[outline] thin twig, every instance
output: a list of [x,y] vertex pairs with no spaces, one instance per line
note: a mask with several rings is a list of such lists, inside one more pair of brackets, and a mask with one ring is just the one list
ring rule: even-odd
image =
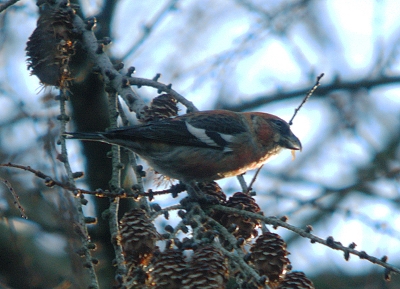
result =
[[8,181],[2,178],[0,178],[0,182],[3,182],[4,184],[8,189],[12,195],[14,199],[14,204],[17,208],[19,211],[22,218],[27,219],[28,219],[27,215],[25,213],[24,209],[21,204],[19,200],[19,197],[11,185]]
[[[0,167],[9,167],[23,170],[28,171],[32,173],[36,176],[44,180],[47,187],[52,187],[57,186],[71,192],[76,196],[80,196],[81,194],[85,194],[92,195],[98,197],[109,197],[113,198],[116,196],[113,192],[99,190],[95,191],[90,191],[83,189],[78,188],[73,185],[68,185],[56,180],[40,171],[36,170],[29,166],[20,165],[11,163],[4,164],[0,164]],[[138,196],[134,195],[127,195],[126,193],[121,197],[128,198],[134,198]]]
[[179,210],[185,208],[182,205],[178,204],[177,205],[173,205],[168,207],[166,207],[158,211],[151,214],[150,219],[152,221],[154,220],[161,215],[162,215],[167,212],[175,210]]
[[[229,233],[227,229],[218,222],[213,219],[207,215],[204,211],[199,208],[196,209],[200,211],[200,217],[208,220],[208,222],[213,225],[211,226],[215,229],[227,240],[234,249],[234,253],[232,253],[227,250],[220,245],[219,247],[218,242],[214,242],[214,246],[215,244],[220,249],[221,249],[226,256],[237,263],[241,269],[241,272],[248,276],[253,278],[258,281],[261,277],[255,270],[255,269],[250,266],[244,261],[245,255],[242,248],[238,247],[237,243],[237,239],[230,233]],[[202,227],[200,222],[197,220],[195,220],[199,222],[200,227]],[[268,289],[267,285],[264,289]]]
[[153,196],[159,195],[172,194],[174,197],[178,195],[178,194],[187,190],[187,186],[185,184],[179,183],[174,185],[173,185],[168,189],[158,191],[154,191],[150,189],[146,192],[142,192],[141,191],[140,196],[148,197],[150,201],[155,197]]
[[[143,179],[142,175],[138,173],[136,169],[138,165],[136,158],[136,154],[134,153],[130,150],[126,150],[128,155],[130,167],[132,168],[136,178],[136,182],[134,186],[138,191],[141,196],[144,192],[144,186]],[[147,198],[140,198],[139,201],[139,205],[140,207],[144,207],[147,212],[151,211],[150,210],[150,207]],[[133,195],[137,196],[136,191]]]
[[179,102],[186,106],[189,112],[199,111],[198,110],[191,101],[188,100],[183,96],[174,90],[172,88],[171,84],[167,85],[157,81],[149,79],[134,77],[129,77],[128,80],[131,85],[135,85],[139,87],[144,86],[148,86],[150,87],[157,88],[159,93],[164,92],[169,94],[173,97]]
[[246,194],[249,194],[252,189],[253,184],[254,184],[257,178],[257,177],[261,170],[264,165],[264,164],[262,165],[257,169],[255,174],[252,179],[248,187],[248,191],[247,189]]
[[324,73],[321,73],[317,78],[315,85],[312,88],[306,95],[300,105],[296,108],[294,113],[292,117],[288,123],[291,125],[293,124],[293,120],[297,114],[298,112],[301,108],[307,101],[318,87],[320,85],[320,81],[324,75]]
[[214,205],[209,208],[232,214],[238,214],[247,217],[263,221],[267,224],[272,225],[277,227],[279,226],[287,229],[294,232],[302,237],[310,239],[312,243],[319,243],[323,245],[327,246],[333,249],[343,251],[345,255],[352,254],[357,256],[361,259],[365,259],[373,263],[381,266],[394,273],[400,274],[400,269],[384,261],[388,258],[384,256],[380,259],[369,255],[364,251],[359,251],[349,246],[350,247],[343,246],[341,243],[334,240],[333,237],[328,237],[327,239],[323,239],[314,235],[303,229],[296,227],[285,222],[275,217],[266,217],[259,214],[220,205]]
[[[223,246],[216,242],[212,244],[222,251],[223,254],[231,260],[235,261],[239,266],[241,269],[241,273],[246,273],[249,275],[256,281],[260,280],[261,278],[253,268],[246,263],[242,257],[229,251],[222,247]],[[262,289],[269,289],[272,288],[265,284],[264,283]],[[256,288],[260,288],[262,287],[258,287]],[[237,252],[239,251],[234,251]]]
[[[90,287],[94,289],[99,288],[99,285],[95,269],[92,260],[91,252],[89,248],[90,238],[87,227],[83,211],[82,206],[84,199],[77,197],[73,197],[77,218],[77,222],[80,229],[78,234],[82,243],[82,250],[84,253],[85,261],[85,265],[89,271],[90,278],[91,282]],[[61,155],[58,159],[63,162],[67,174],[68,182],[73,186],[75,186],[74,176],[69,162],[67,149],[66,145],[65,138],[60,138],[61,151]],[[60,135],[64,134],[66,130],[66,126],[69,119],[68,115],[66,113],[66,88],[60,90],[61,97],[59,101],[60,103],[60,116],[61,114],[60,123],[61,121],[60,130]]]
[[[119,235],[119,229],[118,216],[120,197],[118,196],[111,200],[108,217],[109,224],[111,237],[111,242],[114,248],[115,254],[115,258],[118,270],[116,272],[116,276],[120,275],[125,276],[127,272],[127,269],[124,256],[122,247],[120,243],[116,241]],[[117,195],[121,190],[121,168],[120,151],[120,147],[114,144],[111,149],[112,155],[112,176],[110,182],[111,191],[113,191]],[[112,129],[117,128],[118,124],[118,97],[116,93],[109,93],[109,110],[110,128]]]
[[249,187],[248,186],[244,178],[243,174],[239,175],[236,177],[239,182],[240,185],[243,193],[246,193],[247,192]]

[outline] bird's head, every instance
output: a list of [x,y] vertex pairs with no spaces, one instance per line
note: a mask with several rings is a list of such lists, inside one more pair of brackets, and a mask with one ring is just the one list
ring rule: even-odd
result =
[[302,150],[302,146],[300,141],[292,132],[288,123],[282,119],[272,114],[253,112],[250,116],[252,120],[254,126],[261,143],[265,145],[270,145],[271,141],[275,144],[279,145],[280,147],[285,148],[292,150]]

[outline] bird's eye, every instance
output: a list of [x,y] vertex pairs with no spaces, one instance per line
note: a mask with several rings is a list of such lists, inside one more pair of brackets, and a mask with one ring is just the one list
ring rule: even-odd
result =
[[278,129],[282,132],[284,132],[288,130],[289,130],[289,128],[287,124],[281,120],[275,120],[274,123]]
[[280,128],[284,126],[284,123],[280,120],[275,120],[274,122],[276,126]]

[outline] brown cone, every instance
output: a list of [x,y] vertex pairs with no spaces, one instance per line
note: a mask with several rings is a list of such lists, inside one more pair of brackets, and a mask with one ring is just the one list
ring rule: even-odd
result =
[[154,226],[147,216],[144,210],[138,209],[134,209],[129,212],[125,213],[120,222],[120,235],[118,236],[118,240],[122,247],[126,262],[127,262],[128,266],[147,265],[155,249],[155,243],[158,238],[158,234]]
[[252,246],[250,250],[252,252],[251,257],[251,261],[260,275],[264,275],[268,277],[271,285],[281,281],[286,271],[287,267],[290,263],[289,259],[286,257],[289,253],[286,249],[286,243],[281,238],[278,234],[268,232],[259,236],[256,241]]
[[282,282],[279,284],[278,289],[315,289],[315,288],[312,281],[307,278],[303,272],[291,272],[286,274]]
[[[228,228],[235,224],[237,225],[237,230],[232,233],[237,238],[243,238],[246,240],[257,235],[257,231],[255,230],[260,224],[258,220],[247,218],[239,214],[232,214],[224,213],[220,218],[219,222],[225,227]],[[226,203],[226,206],[243,210],[255,213],[259,212],[260,208],[257,204],[253,198],[246,194],[239,192],[230,197]]]
[[189,266],[188,272],[182,283],[182,289],[216,289],[225,288],[228,276],[228,270],[227,261],[223,255],[218,249],[211,245],[207,245],[196,250],[193,255],[192,260]]
[[144,116],[141,120],[144,122],[156,121],[171,117],[176,116],[178,111],[177,102],[170,94],[163,94],[154,98],[151,103],[150,106],[145,108]]
[[226,196],[221,187],[214,181],[206,183],[198,183],[197,185],[200,190],[205,194],[208,196],[209,196],[215,200],[215,203],[222,204],[224,204],[226,201]]
[[161,253],[152,262],[154,265],[154,270],[152,270],[150,274],[152,279],[152,285],[156,289],[172,289],[181,288],[182,284],[182,280],[185,274],[186,269],[187,270],[185,261],[181,250],[167,249]]
[[38,77],[43,84],[57,86],[61,88],[67,87],[70,79],[69,61],[71,57],[75,52],[74,46],[77,37],[73,25],[73,19],[75,12],[70,6],[58,6],[45,3],[40,10],[41,14],[37,22],[37,26],[30,37],[26,48],[28,59],[28,69],[31,69],[32,73]]

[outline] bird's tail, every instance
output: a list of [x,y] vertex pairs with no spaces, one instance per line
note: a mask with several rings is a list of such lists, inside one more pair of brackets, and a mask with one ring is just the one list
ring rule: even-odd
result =
[[102,133],[98,133],[74,132],[65,132],[63,135],[64,138],[69,139],[91,140],[95,141],[99,141],[104,139],[104,137]]

